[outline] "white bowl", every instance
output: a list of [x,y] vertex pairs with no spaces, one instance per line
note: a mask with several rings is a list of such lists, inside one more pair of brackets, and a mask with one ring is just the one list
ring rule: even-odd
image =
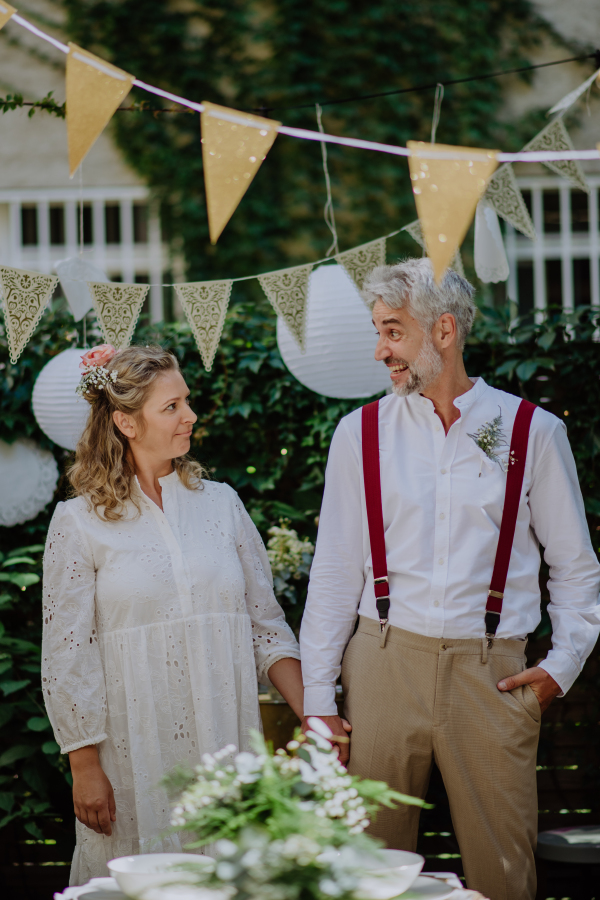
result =
[[107,863],[111,876],[115,878],[120,888],[127,896],[135,898],[142,898],[149,889],[156,888],[183,882],[189,884],[197,880],[197,874],[184,870],[178,870],[173,867],[196,863],[203,866],[214,865],[214,860],[210,857],[204,855],[187,853],[156,853],[116,858]]
[[424,865],[424,858],[416,853],[392,849],[379,851],[378,856],[360,858],[360,868],[369,874],[359,875],[359,885],[355,892],[356,900],[391,900],[409,889],[419,875]]

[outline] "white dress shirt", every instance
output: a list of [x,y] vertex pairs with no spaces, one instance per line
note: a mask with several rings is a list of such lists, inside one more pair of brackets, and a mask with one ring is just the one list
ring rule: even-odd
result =
[[[417,393],[401,398],[391,394],[379,402],[379,429],[382,500],[390,594],[389,622],[402,629],[431,637],[484,638],[484,613],[501,524],[506,482],[504,468],[489,459],[470,436],[500,413],[506,444],[498,452],[506,460],[520,398],[495,389],[478,378],[473,388],[453,401],[461,415],[446,434],[432,402]],[[600,618],[598,603],[600,568],[592,548],[573,456],[562,421],[538,407],[532,419],[523,486],[497,638],[525,639],[540,623],[540,543],[549,569],[550,614],[553,630],[553,646],[542,666],[557,681],[563,693],[573,684],[598,637]],[[341,420],[331,443],[315,554],[300,639],[307,715],[336,715],[335,685],[357,614],[377,620],[362,468],[361,412],[359,408]]]

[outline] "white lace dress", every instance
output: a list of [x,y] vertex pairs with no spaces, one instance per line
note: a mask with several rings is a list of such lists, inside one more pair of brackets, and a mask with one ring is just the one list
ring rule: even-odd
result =
[[63,753],[91,744],[98,745],[101,764],[114,789],[117,814],[110,839],[76,822],[77,843],[71,873],[71,885],[84,884],[89,878],[107,874],[106,861],[118,856],[159,851],[180,851],[187,837],[168,833],[170,813],[167,797],[160,785],[161,777],[178,765],[195,766],[204,752],[213,752],[229,743],[248,750],[250,729],[261,729],[257,681],[268,684],[267,671],[272,664],[285,657],[300,658],[298,645],[273,594],[270,567],[262,540],[236,493],[227,485],[207,482],[201,491],[189,491],[175,473],[160,479],[164,512],[135,487],[142,515],[131,504],[125,521],[104,522],[79,498],[58,504],[50,526],[44,561],[43,693],[54,733]]

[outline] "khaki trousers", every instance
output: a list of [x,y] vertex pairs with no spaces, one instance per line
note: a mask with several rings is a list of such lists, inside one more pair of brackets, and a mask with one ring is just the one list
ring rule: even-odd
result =
[[[493,900],[534,900],[536,889],[534,854],[537,835],[536,757],[541,715],[536,695],[528,685],[503,694],[495,687],[500,679],[520,672],[525,668],[524,641],[498,639],[488,651],[484,641],[429,638],[390,626],[383,648],[379,623],[363,617],[346,650],[342,668],[345,714],[352,725],[350,773],[386,781],[393,789],[424,799],[434,759],[446,787],[468,887]],[[369,832],[390,847],[415,851],[420,808],[403,806],[393,810],[382,809]]]

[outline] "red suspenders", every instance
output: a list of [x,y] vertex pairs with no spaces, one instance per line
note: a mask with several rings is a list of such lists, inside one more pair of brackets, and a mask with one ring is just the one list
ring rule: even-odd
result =
[[[514,422],[510,448],[504,506],[496,555],[485,611],[485,635],[490,645],[493,640],[499,624],[515,530],[526,460],[530,425],[535,405],[522,399]],[[379,424],[378,420],[379,400],[362,407],[362,434],[363,468],[366,505],[372,558],[376,604],[382,633],[387,625],[390,604],[381,495],[379,452]]]

